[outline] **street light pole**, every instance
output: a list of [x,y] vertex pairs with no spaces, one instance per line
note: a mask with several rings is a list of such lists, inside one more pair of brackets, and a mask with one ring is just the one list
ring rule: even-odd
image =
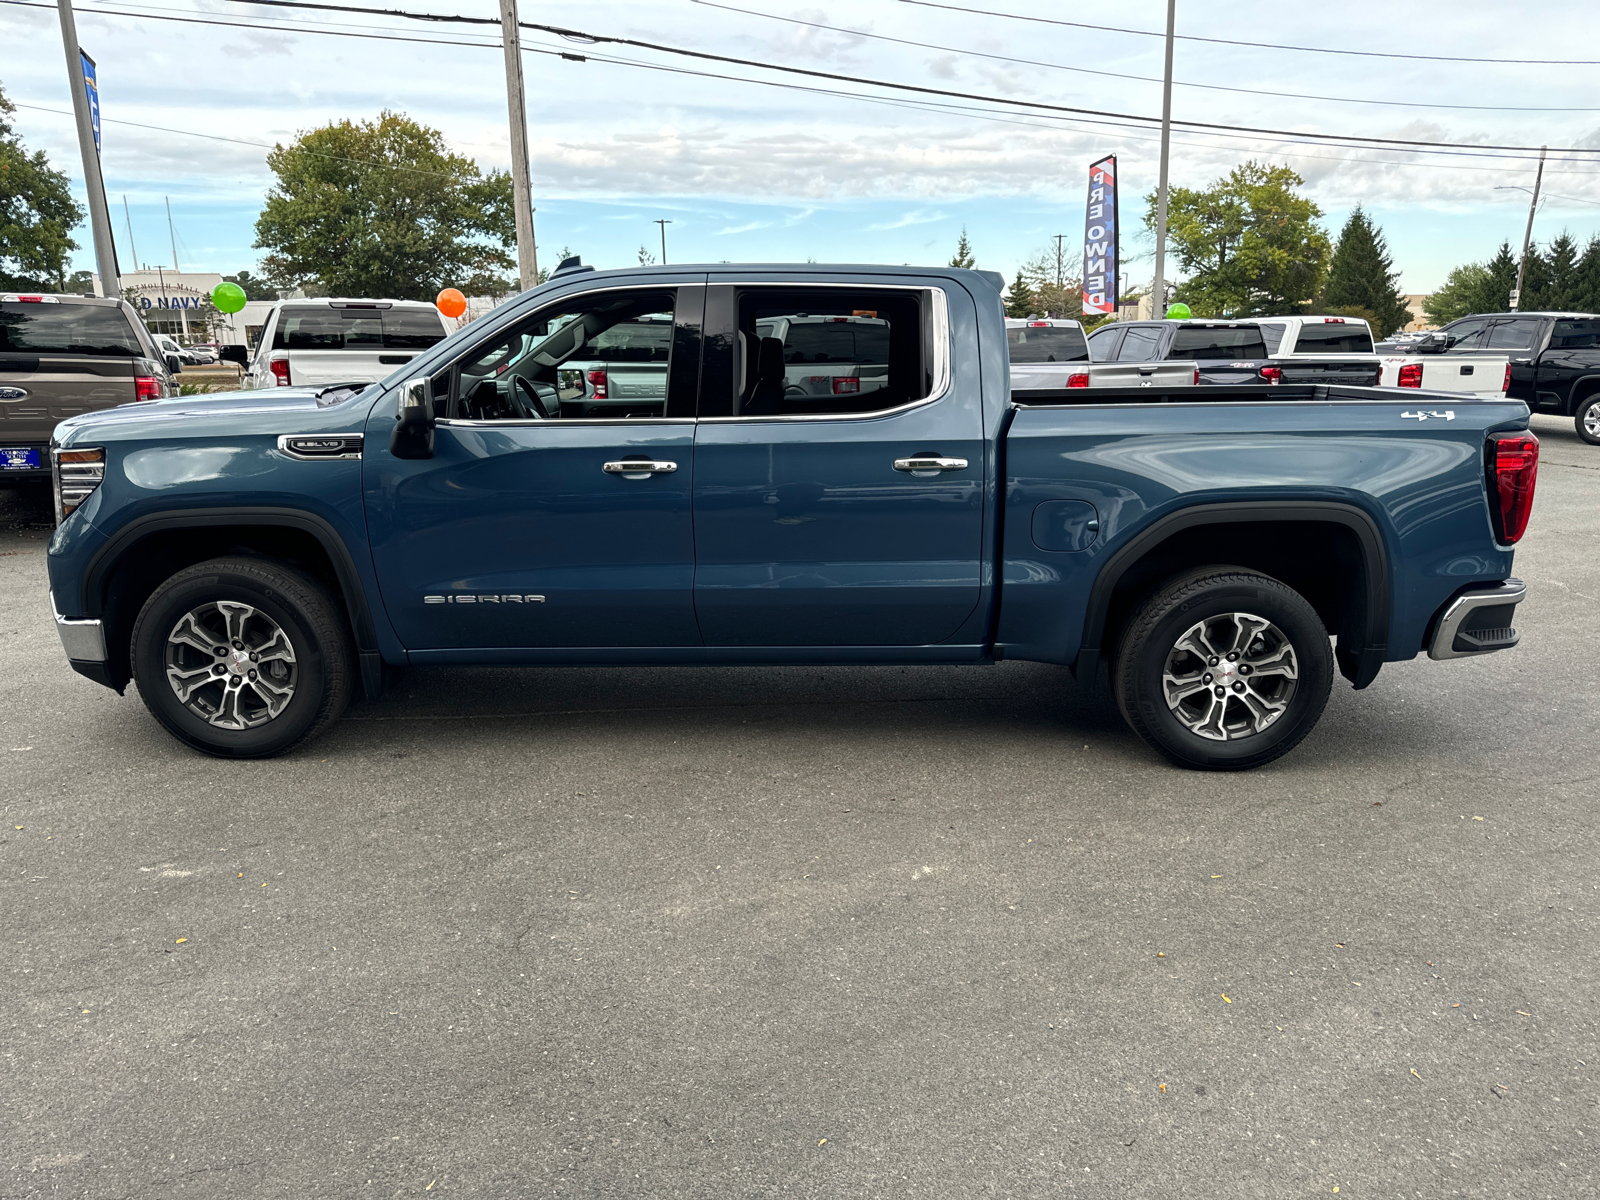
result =
[[121,297],[122,291],[95,132],[86,86],[84,59],[77,38],[71,0],[58,0],[58,10],[69,82],[84,168],[85,185],[102,294],[109,297]]
[[1175,33],[1175,0],[1168,0],[1165,51],[1156,233],[1155,264],[1152,291],[1152,317],[1165,316],[1164,276],[1168,212],[1168,199],[1171,98]]
[[537,251],[534,233],[523,74],[516,0],[500,0],[503,46],[506,71],[519,280],[522,291],[538,285]]
[[1055,238],[1056,244],[1056,286],[1059,290],[1063,285],[1063,238],[1068,235],[1056,234]]
[[1509,307],[1511,311],[1518,311],[1524,279],[1524,275],[1531,239],[1531,230],[1537,205],[1547,147],[1541,146],[1535,184],[1533,190],[1517,276],[1516,286],[1511,298]]
[[673,223],[671,219],[656,219],[654,223],[656,223],[660,226],[661,238],[661,261],[662,265],[666,265],[667,261],[667,256],[665,230],[665,224]]

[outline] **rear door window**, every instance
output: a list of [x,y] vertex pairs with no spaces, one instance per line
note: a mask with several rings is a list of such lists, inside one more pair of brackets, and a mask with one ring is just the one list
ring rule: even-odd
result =
[[1128,329],[1117,355],[1117,361],[1130,362],[1141,362],[1153,360],[1157,355],[1160,338],[1160,330],[1151,328],[1134,326]]
[[1302,325],[1295,342],[1294,353],[1341,354],[1370,354],[1374,352],[1374,345],[1368,329],[1364,325],[1348,322],[1316,322]]
[[1259,327],[1252,326],[1181,327],[1177,330],[1172,346],[1167,355],[1168,359],[1215,360],[1219,359],[1248,360],[1267,358],[1266,346]]
[[338,350],[425,349],[444,339],[445,332],[439,319],[428,310],[312,306],[298,307],[289,306],[280,311],[274,334],[273,350]]
[[0,306],[0,353],[79,355],[114,357],[143,357],[145,353],[128,317],[121,308],[110,305],[2,302]]
[[1028,326],[1008,327],[1006,331],[1010,362],[1023,364],[1086,361],[1089,356],[1087,341],[1081,328],[1070,326]]
[[1600,320],[1587,319],[1585,320],[1559,320],[1555,323],[1552,335],[1551,348],[1561,350],[1592,349],[1600,347]]

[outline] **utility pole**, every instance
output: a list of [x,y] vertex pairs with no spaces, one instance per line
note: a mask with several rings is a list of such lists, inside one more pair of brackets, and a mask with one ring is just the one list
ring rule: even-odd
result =
[[656,219],[654,223],[656,223],[660,226],[661,236],[661,259],[662,265],[666,265],[667,259],[665,228],[666,224],[673,223],[671,219]]
[[1509,310],[1516,311],[1519,307],[1525,269],[1531,241],[1531,231],[1537,205],[1547,147],[1541,146],[1535,184],[1533,190],[1517,276],[1516,286],[1510,298]]
[[1175,33],[1175,0],[1168,0],[1159,171],[1154,279],[1152,289],[1152,318],[1159,319],[1165,315],[1164,272],[1167,228],[1172,76]]
[[171,243],[175,272],[181,272],[175,241],[175,230],[172,219],[169,197],[164,197],[169,225],[169,235]]
[[1057,244],[1056,263],[1056,286],[1059,290],[1064,286],[1063,271],[1063,240],[1066,235],[1056,234],[1055,239]]
[[95,112],[91,112],[88,90],[88,72],[93,71],[93,63],[82,52],[78,42],[71,0],[57,0],[66,65],[84,168],[85,184],[102,294],[109,297],[121,297],[122,291],[100,161],[97,128],[98,98],[96,82]]
[[516,0],[500,0],[500,7],[507,87],[519,276],[522,291],[538,286],[537,253],[534,232],[523,76]]

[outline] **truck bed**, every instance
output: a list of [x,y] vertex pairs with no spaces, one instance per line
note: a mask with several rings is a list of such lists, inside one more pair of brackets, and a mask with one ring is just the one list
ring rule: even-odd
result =
[[1211,404],[1250,402],[1254,404],[1310,403],[1366,403],[1383,402],[1422,406],[1447,401],[1454,404],[1484,402],[1501,399],[1466,393],[1326,384],[1254,385],[1194,385],[1159,388],[1111,387],[1092,389],[1015,389],[1010,393],[1013,404],[1029,407],[1077,405],[1206,403]]

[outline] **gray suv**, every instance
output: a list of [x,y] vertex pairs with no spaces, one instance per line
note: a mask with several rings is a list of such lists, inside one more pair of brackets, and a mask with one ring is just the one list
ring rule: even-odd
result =
[[0,487],[11,481],[44,482],[50,478],[49,447],[53,428],[67,417],[136,401],[156,399],[177,393],[173,378],[180,365],[163,355],[129,303],[121,299],[49,294],[0,293]]

